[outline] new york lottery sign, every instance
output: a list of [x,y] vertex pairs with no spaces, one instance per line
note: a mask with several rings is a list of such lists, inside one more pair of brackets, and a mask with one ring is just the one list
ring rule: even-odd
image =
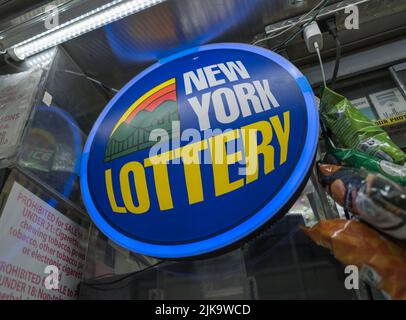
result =
[[161,258],[189,258],[213,253],[244,241],[288,209],[306,182],[316,151],[318,135],[318,117],[312,90],[306,79],[291,63],[271,51],[243,44],[216,44],[199,47],[179,53],[155,64],[137,76],[120,91],[104,110],[91,131],[84,151],[81,170],[81,184],[84,201],[90,215],[99,229],[118,244],[135,252]]

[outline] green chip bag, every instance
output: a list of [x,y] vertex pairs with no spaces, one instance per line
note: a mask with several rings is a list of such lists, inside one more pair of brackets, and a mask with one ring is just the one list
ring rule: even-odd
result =
[[355,150],[336,148],[331,146],[327,149],[331,155],[341,163],[344,163],[352,167],[357,168],[363,168],[371,172],[379,173],[402,186],[406,186],[406,167],[384,160],[377,158]]
[[337,140],[346,148],[357,150],[386,161],[402,164],[406,161],[406,155],[399,147],[395,145],[386,132],[369,119],[353,106],[349,100],[326,87],[323,91],[320,106],[320,112],[321,118],[324,124],[334,135]]

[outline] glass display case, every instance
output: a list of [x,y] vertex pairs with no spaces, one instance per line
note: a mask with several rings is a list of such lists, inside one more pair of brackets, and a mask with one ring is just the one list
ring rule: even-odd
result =
[[62,48],[57,48],[28,60],[22,64],[17,66],[9,65],[0,72],[0,82],[1,104],[3,111],[0,122],[3,138],[3,142],[0,148],[0,167],[5,168],[16,167],[35,178],[38,182],[58,193],[65,199],[75,205],[83,208],[79,188],[79,170],[81,154],[87,135],[98,115],[106,103],[106,96],[91,82],[70,57]]

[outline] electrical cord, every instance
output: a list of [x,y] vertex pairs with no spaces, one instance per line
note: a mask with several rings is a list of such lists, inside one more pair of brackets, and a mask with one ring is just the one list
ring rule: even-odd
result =
[[273,51],[277,51],[285,49],[289,43],[293,40],[299,35],[301,34],[306,27],[316,20],[322,10],[327,6],[330,1],[331,0],[324,0],[322,4],[317,11],[310,20],[302,25],[301,28],[294,33],[289,36],[284,42],[270,49]]
[[335,37],[336,43],[336,53],[335,64],[332,78],[331,79],[331,87],[335,87],[334,86],[336,82],[340,65],[341,55],[341,43],[338,37],[338,36]]
[[341,43],[338,35],[336,29],[335,30],[335,31],[330,29],[330,34],[332,35],[336,42],[336,53],[335,64],[333,74],[331,80],[331,87],[335,87],[334,86],[336,82],[340,65],[341,55]]
[[333,17],[329,19],[324,24],[327,29],[329,33],[335,41],[336,45],[336,51],[335,64],[332,75],[330,85],[332,88],[335,85],[337,78],[340,65],[341,55],[341,43],[339,38],[337,26],[335,17]]
[[116,89],[108,86],[101,81],[98,80],[88,76],[86,73],[82,72],[77,72],[70,70],[64,69],[66,70],[60,70],[60,72],[62,72],[70,74],[77,76],[83,77],[95,84],[100,88],[103,95],[104,95],[107,100],[111,100],[111,94],[115,95],[119,90]]
[[276,34],[273,34],[264,38],[258,40],[252,43],[253,45],[257,45],[259,43],[272,39],[276,38],[282,35],[296,27],[298,25],[310,15],[317,9],[318,9],[320,5],[324,5],[322,4],[327,0],[322,0],[312,9],[308,12],[302,16],[301,16],[299,20],[286,29]]
[[320,65],[323,80],[323,84],[325,88],[327,86],[325,72],[323,63],[320,51],[319,45],[316,41],[314,44],[316,50]]
[[[162,260],[157,263],[146,268],[133,273],[130,273],[119,278],[115,280],[109,281],[111,282],[95,283],[84,282],[81,284],[83,284],[90,287],[90,288],[98,290],[105,290],[105,288],[103,288],[103,286],[108,285],[112,285],[117,283],[123,280],[133,276],[142,272],[144,272],[154,268],[164,263],[165,261],[166,260]],[[116,288],[114,289],[118,289],[120,288]],[[98,279],[100,279],[99,276]]]

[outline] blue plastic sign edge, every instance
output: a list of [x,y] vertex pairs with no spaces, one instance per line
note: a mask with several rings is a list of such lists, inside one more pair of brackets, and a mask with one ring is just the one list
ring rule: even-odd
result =
[[[109,103],[99,116],[89,135],[83,153],[80,173],[81,191],[86,208],[96,226],[108,237],[119,245],[131,251],[153,257],[178,259],[204,255],[227,247],[250,235],[266,223],[281,210],[297,191],[303,182],[312,166],[318,143],[319,123],[318,113],[315,98],[310,84],[301,72],[287,60],[281,56],[269,50],[240,43],[220,43],[206,45],[180,52],[158,62],[146,69],[131,80]],[[306,140],[302,154],[292,174],[282,188],[272,200],[250,218],[236,227],[224,233],[202,241],[188,244],[172,245],[159,245],[141,242],[128,237],[120,233],[107,223],[97,210],[93,202],[89,191],[87,170],[89,159],[89,154],[94,138],[99,127],[110,110],[127,90],[146,75],[162,65],[171,61],[190,54],[214,49],[232,49],[248,51],[267,57],[283,67],[295,80],[302,92],[306,105],[308,117],[308,127]]]

